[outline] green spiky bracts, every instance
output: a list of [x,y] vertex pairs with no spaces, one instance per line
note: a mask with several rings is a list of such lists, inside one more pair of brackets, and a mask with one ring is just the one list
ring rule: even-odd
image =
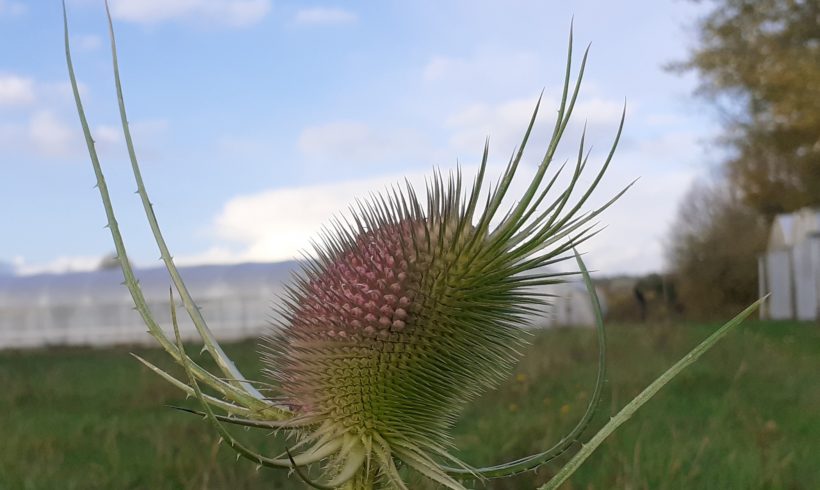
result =
[[[572,257],[571,249],[592,235],[595,217],[621,194],[593,211],[580,212],[608,166],[621,131],[590,187],[578,194],[575,187],[587,163],[583,137],[567,187],[554,189],[560,170],[546,178],[558,144],[566,128],[576,100],[586,60],[585,53],[574,89],[570,91],[572,36],[558,116],[541,163],[520,197],[501,213],[535,123],[539,100],[521,143],[498,180],[488,192],[484,186],[489,152],[486,144],[477,176],[465,187],[459,170],[446,178],[435,172],[422,200],[409,184],[370,199],[328,230],[281,302],[282,323],[265,343],[266,372],[276,384],[275,393],[263,393],[240,373],[219,345],[177,271],[161,233],[138,166],[128,126],[109,15],[116,87],[125,138],[142,204],[174,286],[221,374],[212,374],[187,355],[179,339],[174,301],[171,309],[176,339],[169,338],[151,315],[130,265],[83,109],[71,62],[66,21],[66,55],[77,107],[110,228],[129,291],[150,332],[187,374],[182,380],[141,359],[152,370],[201,402],[203,412],[229,446],[258,465],[294,470],[311,487],[357,490],[407,488],[399,469],[402,465],[448,488],[461,490],[460,480],[504,476],[534,468],[567,450],[590,420],[603,385],[603,344],[595,392],[585,415],[572,432],[552,448],[508,463],[477,469],[453,457],[449,430],[466,403],[505,378],[518,357],[529,315],[546,300],[538,287],[563,281],[563,274],[551,273],[544,267]],[[286,453],[273,458],[256,453],[233,436],[226,423],[292,433],[296,442]],[[313,464],[321,475],[319,481],[308,480],[305,469]],[[599,341],[604,337],[599,320]],[[577,258],[589,286],[588,275]]]
[[291,299],[280,334],[268,342],[270,373],[280,383],[287,405],[292,406],[302,419],[317,425],[327,423],[340,434],[352,434],[363,446],[382,445],[384,451],[407,453],[433,467],[429,454],[445,455],[444,448],[450,444],[447,432],[466,402],[507,375],[521,341],[524,312],[521,300],[531,296],[509,283],[485,280],[487,238],[460,216],[457,198],[425,217],[416,201],[402,198],[401,205],[388,209],[364,208],[355,230],[337,229],[333,239],[334,246],[319,250],[319,259],[308,265],[303,278],[290,290]]

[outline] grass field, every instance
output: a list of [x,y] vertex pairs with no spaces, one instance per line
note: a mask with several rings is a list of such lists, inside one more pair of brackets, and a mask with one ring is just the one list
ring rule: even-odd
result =
[[[820,489],[820,329],[817,325],[786,323],[749,323],[742,326],[652,400],[593,455],[564,488],[585,489]],[[196,405],[129,357],[127,348],[105,350],[66,349],[0,354],[0,489],[298,489],[304,486],[284,473],[260,468],[244,460],[236,461],[231,449],[218,447],[215,433],[199,418],[164,408],[164,404]],[[517,458],[551,445],[581,417],[594,380],[596,349],[593,331],[560,329],[538,332],[524,360],[499,391],[488,393],[466,412],[454,432],[461,456],[470,463],[482,464]],[[593,428],[595,428],[718,325],[623,326],[609,327],[609,393]],[[476,488],[531,489],[557,471],[557,462],[516,478],[477,484]],[[253,342],[227,346],[227,350],[249,377],[260,369]],[[264,434],[237,430],[238,435],[260,450],[274,454],[281,446]],[[161,351],[139,349],[139,354],[164,366],[170,366]],[[410,488],[428,488],[420,480]]]

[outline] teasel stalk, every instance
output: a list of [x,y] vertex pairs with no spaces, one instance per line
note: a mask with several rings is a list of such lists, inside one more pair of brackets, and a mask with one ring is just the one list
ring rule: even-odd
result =
[[[177,270],[161,232],[143,182],[127,120],[110,11],[106,2],[116,91],[124,136],[139,196],[171,281],[220,374],[210,373],[187,354],[180,339],[173,292],[170,305],[175,338],[169,338],[152,315],[128,259],[78,89],[70,54],[67,17],[63,6],[67,66],[78,113],[126,287],[149,332],[186,373],[181,380],[136,355],[141,363],[201,403],[201,410],[179,408],[206,417],[229,447],[257,465],[290,470],[312,488],[359,490],[408,488],[399,468],[406,467],[448,489],[463,490],[465,481],[503,477],[537,468],[568,450],[579,438],[592,419],[601,396],[605,377],[605,337],[599,302],[584,263],[574,248],[595,234],[595,218],[623,194],[629,186],[597,209],[581,211],[609,166],[622,132],[625,110],[609,153],[583,193],[576,188],[589,159],[583,134],[567,186],[560,189],[554,186],[565,165],[547,177],[558,145],[568,125],[578,95],[589,49],[584,52],[575,83],[571,83],[573,38],[570,34],[564,82],[557,117],[544,156],[524,192],[511,206],[503,207],[519,168],[541,104],[539,98],[521,142],[498,181],[485,192],[489,147],[486,142],[478,173],[467,186],[459,170],[445,177],[435,170],[421,198],[408,182],[357,204],[347,218],[337,218],[324,232],[278,307],[281,319],[263,345],[268,384],[248,381],[222,350]],[[590,403],[576,427],[550,449],[512,461],[487,467],[474,467],[454,457],[450,429],[463,408],[480,393],[494,387],[507,376],[526,342],[524,328],[549,300],[542,287],[563,282],[568,274],[551,272],[548,267],[575,257],[595,309],[599,351],[597,377]],[[277,457],[264,456],[243,444],[227,429],[226,424],[265,429],[290,436],[293,445]],[[583,448],[573,460],[576,467],[601,441]],[[617,416],[602,429],[612,431],[632,413]],[[319,480],[308,479],[309,466],[320,474]]]

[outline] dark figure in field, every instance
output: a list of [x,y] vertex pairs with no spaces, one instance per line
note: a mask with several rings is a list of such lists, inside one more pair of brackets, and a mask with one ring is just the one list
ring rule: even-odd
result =
[[645,297],[639,285],[636,285],[633,290],[636,301],[637,301],[640,313],[640,319],[642,323],[646,321],[647,306]]

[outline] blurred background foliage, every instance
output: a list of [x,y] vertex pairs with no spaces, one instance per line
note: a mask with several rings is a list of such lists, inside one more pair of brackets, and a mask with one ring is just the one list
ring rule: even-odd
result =
[[757,298],[757,256],[765,249],[769,228],[775,216],[809,206],[820,206],[820,3],[816,0],[712,0],[713,8],[695,25],[696,41],[687,59],[672,63],[668,69],[682,73],[695,73],[699,79],[698,96],[713,109],[721,122],[724,132],[712,142],[725,151],[725,158],[716,165],[712,179],[696,181],[679,206],[678,215],[667,236],[666,254],[670,270],[668,280],[675,282],[678,293],[676,311],[698,318],[719,317]]

